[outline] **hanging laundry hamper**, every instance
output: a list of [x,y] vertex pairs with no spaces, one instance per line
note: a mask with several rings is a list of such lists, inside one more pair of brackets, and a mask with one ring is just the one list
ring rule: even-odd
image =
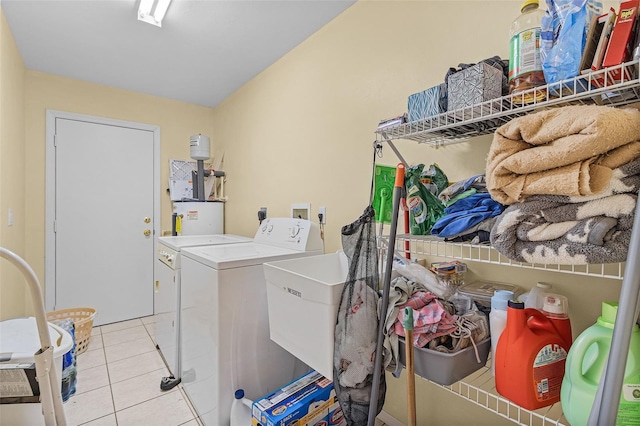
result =
[[76,343],[75,354],[76,356],[86,351],[90,341],[92,326],[96,313],[96,309],[85,307],[83,308],[72,308],[49,312],[47,314],[47,321],[51,322],[57,320],[63,320],[69,318],[73,320],[75,328],[75,333]]

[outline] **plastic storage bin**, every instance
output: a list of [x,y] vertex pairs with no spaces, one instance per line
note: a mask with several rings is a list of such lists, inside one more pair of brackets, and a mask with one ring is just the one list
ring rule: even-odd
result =
[[348,262],[345,253],[336,253],[265,263],[264,270],[267,286],[270,338],[289,352],[325,377],[333,379],[334,332],[341,293],[348,273]]
[[[451,353],[447,353],[425,348],[414,348],[414,368],[415,374],[434,382],[443,385],[450,385],[460,380],[481,368],[485,365],[491,348],[491,340],[489,336],[476,344],[481,363],[478,363],[474,349],[472,345],[459,351]],[[405,366],[406,360],[406,350],[404,337],[399,337],[399,352],[398,359],[401,364]]]
[[476,302],[489,310],[491,306],[491,298],[493,295],[495,290],[505,290],[512,291],[515,298],[522,293],[522,288],[515,285],[504,283],[480,280],[469,283],[459,287],[458,292],[471,298]]
[[[8,375],[19,370],[13,369],[17,363],[24,367],[35,363],[34,355],[41,347],[38,333],[35,318],[28,318],[20,318],[7,320],[0,322],[0,351],[3,355],[8,354],[11,358],[0,361],[0,373]],[[28,403],[18,403],[0,404],[0,423],[8,425],[41,425],[45,424],[41,405],[38,401]],[[53,324],[49,324],[51,340],[54,350],[54,366],[59,387],[61,385],[62,365],[62,359],[64,354],[71,350],[73,343],[71,335],[61,328]],[[3,399],[8,396],[8,391],[5,391],[4,386],[8,386],[8,380],[2,379],[0,385],[0,393]]]

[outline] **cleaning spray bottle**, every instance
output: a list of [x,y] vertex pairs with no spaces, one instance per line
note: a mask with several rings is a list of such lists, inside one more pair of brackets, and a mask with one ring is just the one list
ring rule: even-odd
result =
[[509,300],[507,310],[507,324],[498,342],[495,363],[495,377],[496,389],[501,395],[527,410],[533,410],[553,404],[560,400],[560,390],[565,368],[565,363],[570,344],[558,332],[550,320],[538,309],[525,309],[522,300]]
[[[578,336],[568,354],[566,362],[566,372],[562,383],[561,396],[562,408],[567,421],[573,425],[582,425],[587,423],[601,377],[605,367],[611,344],[618,304],[614,302],[602,302],[602,314],[595,323]],[[640,424],[640,328],[634,324],[631,337],[620,397],[620,402],[616,424],[621,426],[636,425]]]

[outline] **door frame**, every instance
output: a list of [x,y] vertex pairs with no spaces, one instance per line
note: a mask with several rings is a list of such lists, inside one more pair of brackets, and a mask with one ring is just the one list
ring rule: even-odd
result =
[[[47,109],[46,114],[45,188],[45,290],[45,307],[47,311],[55,311],[56,301],[56,284],[55,280],[56,270],[55,234],[54,229],[55,224],[56,176],[56,159],[54,142],[55,138],[56,122],[58,118],[112,126],[122,127],[153,132],[153,159],[154,169],[153,184],[154,188],[153,207],[154,218],[153,223],[153,246],[156,247],[161,225],[160,212],[160,126],[74,113],[57,110]],[[153,263],[150,268],[154,269]]]

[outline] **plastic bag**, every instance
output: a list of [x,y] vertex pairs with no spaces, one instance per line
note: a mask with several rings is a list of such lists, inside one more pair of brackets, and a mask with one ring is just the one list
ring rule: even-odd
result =
[[445,173],[439,168],[437,164],[431,164],[428,169],[424,169],[421,174],[421,180],[423,184],[432,194],[437,196],[441,191],[448,187],[449,183],[448,179]]
[[411,261],[396,253],[393,259],[393,269],[404,277],[423,286],[429,291],[433,293],[440,298],[447,299],[453,295],[457,291],[457,287],[447,286],[446,282],[437,279],[434,273],[433,273],[423,266],[417,263]]
[[444,215],[444,207],[440,200],[428,190],[423,184],[421,180],[421,174],[425,164],[420,164],[407,169],[405,182],[407,194],[406,200],[410,215],[410,232],[414,235],[428,235],[432,227],[439,218]]
[[544,75],[548,85],[579,75],[581,59],[586,41],[587,15],[587,0],[547,0],[547,11],[542,19],[541,32],[541,46],[540,53]]

